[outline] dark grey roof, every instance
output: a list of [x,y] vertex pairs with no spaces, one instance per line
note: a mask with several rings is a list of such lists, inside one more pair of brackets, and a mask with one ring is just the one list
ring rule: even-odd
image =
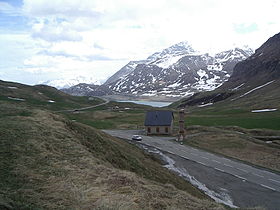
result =
[[170,126],[174,118],[173,113],[172,111],[148,111],[146,114],[145,122],[144,125],[147,126]]

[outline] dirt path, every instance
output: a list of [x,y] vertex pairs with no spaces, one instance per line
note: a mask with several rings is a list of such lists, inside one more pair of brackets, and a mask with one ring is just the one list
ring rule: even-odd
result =
[[71,109],[65,110],[55,111],[58,112],[75,112],[87,110],[89,109],[98,107],[104,105],[108,104],[110,101],[111,100],[103,99],[103,98],[101,99],[106,101],[103,103],[91,106],[80,108]]

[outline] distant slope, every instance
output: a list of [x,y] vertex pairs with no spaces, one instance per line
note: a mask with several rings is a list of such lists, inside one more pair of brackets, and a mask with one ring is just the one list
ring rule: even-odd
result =
[[88,97],[77,97],[69,95],[58,90],[52,87],[44,85],[40,85],[30,86],[12,82],[0,81],[0,101],[7,101],[12,102],[17,104],[28,105],[35,107],[40,107],[46,109],[55,110],[59,110],[73,108],[80,108],[95,105],[103,102],[104,101],[98,98],[91,98],[90,101]]
[[280,32],[269,39],[251,56],[245,60],[237,64],[234,69],[232,75],[227,82],[217,89],[213,91],[204,93],[199,93],[186,99],[182,99],[179,106],[203,106],[206,104],[213,106],[212,104],[225,108],[241,107],[247,109],[280,109]]
[[137,209],[224,209],[222,206],[206,199],[204,195],[180,177],[176,176],[161,166],[157,160],[146,154],[135,146],[118,139],[113,138],[87,126],[69,121],[62,117],[49,112],[18,105],[7,100],[0,104],[0,145],[0,190],[0,209],[7,209]]
[[71,87],[62,89],[60,90],[68,94],[76,96],[95,96],[112,95],[113,93],[113,92],[108,86],[104,85],[97,85],[82,83],[81,83]]

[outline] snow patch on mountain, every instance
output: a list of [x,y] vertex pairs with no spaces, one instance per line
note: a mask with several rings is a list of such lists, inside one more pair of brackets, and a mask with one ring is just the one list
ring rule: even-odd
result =
[[[201,53],[194,50],[188,42],[181,42],[159,52],[154,53],[145,60],[131,61],[108,79],[100,88],[93,87],[95,93],[102,94],[130,94],[140,96],[155,96],[178,97],[178,98],[190,96],[197,92],[214,90],[228,80],[234,68],[235,64],[245,59],[253,53],[252,49],[246,49],[236,48],[215,54],[211,55],[208,53]],[[76,91],[78,95],[85,93],[87,94],[91,91],[85,88],[92,88],[92,86],[81,85],[76,87],[71,90],[71,93]],[[85,89],[84,91],[80,91],[79,87]]]
[[58,89],[62,89],[71,87],[81,83],[92,84],[96,85],[100,85],[101,83],[93,78],[91,77],[77,76],[79,77],[67,79],[61,79],[51,80],[44,82],[40,83],[42,84],[54,87]]

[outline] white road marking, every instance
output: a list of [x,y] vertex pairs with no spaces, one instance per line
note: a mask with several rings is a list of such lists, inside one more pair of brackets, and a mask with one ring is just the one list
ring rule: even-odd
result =
[[275,191],[277,191],[275,189],[266,185],[260,184],[261,186],[272,190]]
[[280,181],[279,181],[272,179],[268,179],[271,181],[275,182],[280,183]]
[[205,157],[200,157],[208,160],[210,159],[206,157]]
[[235,168],[239,170],[247,173],[249,171],[239,168]]
[[220,169],[215,167],[214,169],[219,170],[217,171],[226,172],[224,170]]
[[205,166],[208,166],[206,164],[199,161],[196,162]]
[[233,166],[226,164],[222,164],[229,167],[234,168]]
[[238,175],[232,174],[234,176],[243,180],[247,180],[247,179]]
[[222,163],[220,162],[215,160],[211,160],[218,163]]
[[254,173],[251,174],[253,174],[260,177],[264,178],[264,176]]

